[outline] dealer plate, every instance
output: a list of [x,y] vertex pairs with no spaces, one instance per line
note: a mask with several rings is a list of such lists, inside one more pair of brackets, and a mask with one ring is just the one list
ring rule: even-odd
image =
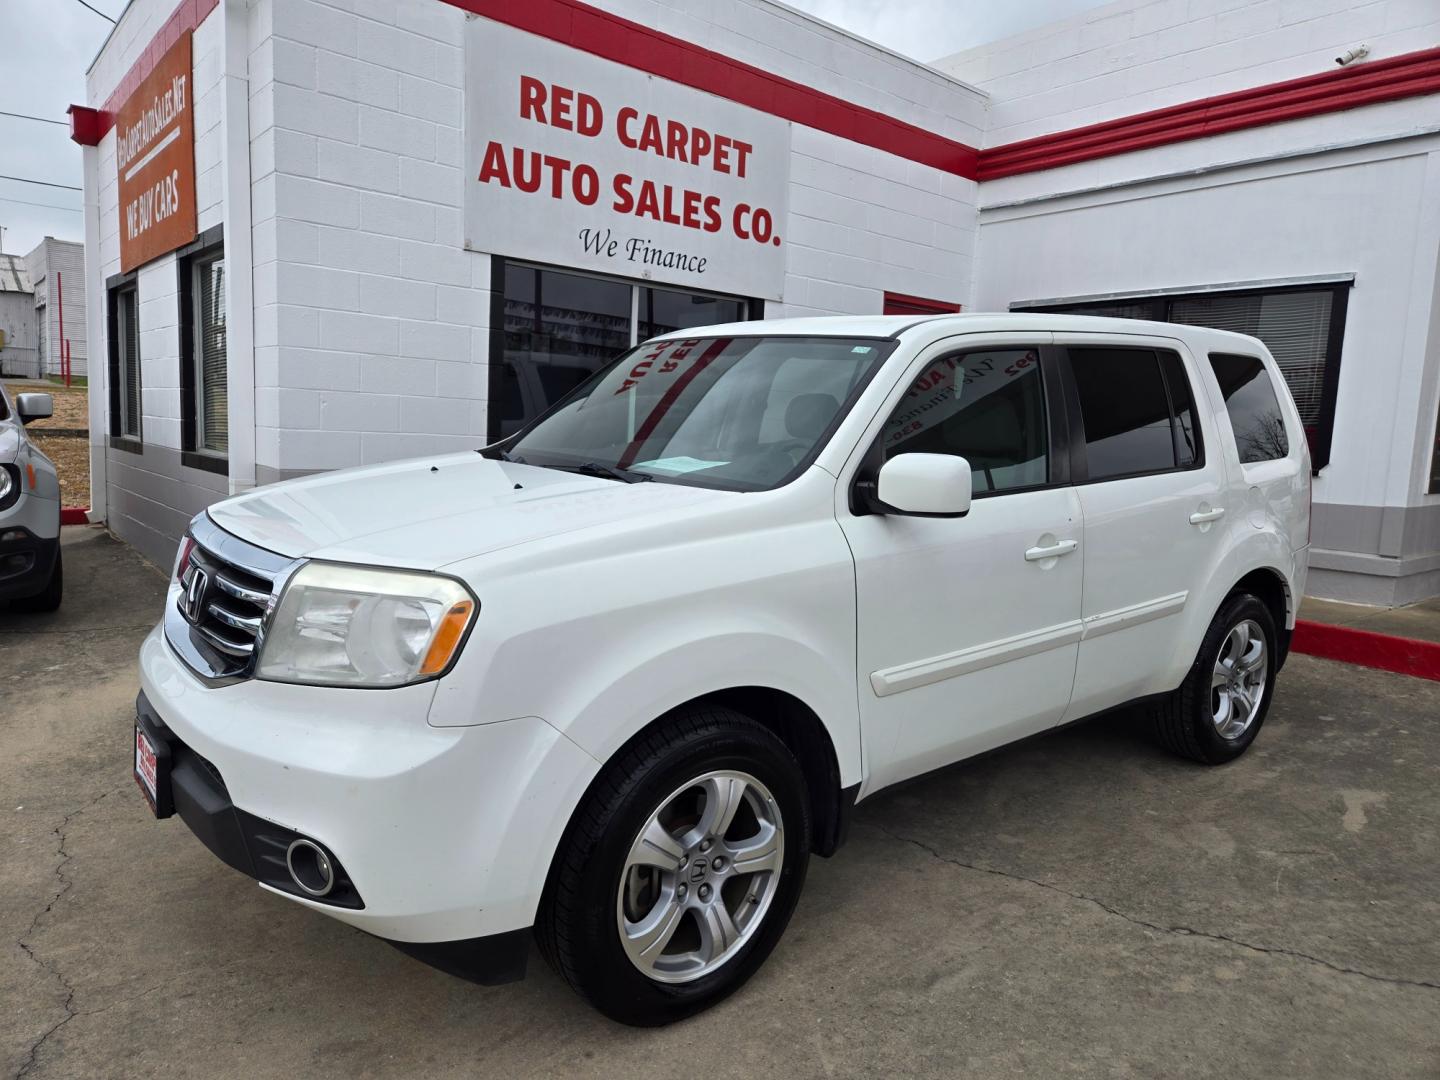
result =
[[135,728],[135,747],[134,774],[137,784],[146,796],[153,812],[158,816],[158,770],[159,766],[155,747],[143,729],[137,724]]

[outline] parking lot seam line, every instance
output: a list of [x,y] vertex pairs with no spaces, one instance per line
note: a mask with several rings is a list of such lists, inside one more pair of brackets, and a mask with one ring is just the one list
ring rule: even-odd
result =
[[73,820],[94,807],[109,796],[128,789],[128,784],[104,792],[85,805],[64,815],[53,831],[58,841],[56,850],[59,860],[53,871],[54,876],[61,884],[40,911],[35,914],[26,930],[16,939],[16,943],[29,959],[54,978],[66,994],[62,1005],[66,1015],[43,1032],[30,1046],[24,1062],[14,1075],[14,1080],[20,1080],[36,1066],[41,1048],[58,1031],[80,1014],[74,1003],[76,989],[54,963],[41,958],[33,945],[26,940],[36,933],[41,921],[71,889],[74,883],[63,871],[73,857],[66,849],[69,826]]
[[896,833],[880,825],[866,823],[870,827],[893,840],[910,845],[928,854],[936,860],[956,867],[1033,885],[1094,906],[1131,924],[1163,934],[1203,939],[1226,943],[1261,954],[1283,956],[1308,962],[1341,974],[1358,976],[1371,981],[1394,985],[1440,990],[1440,983],[1394,976],[1380,975],[1334,963],[1325,959],[1284,947],[1261,946],[1224,935],[1179,925],[1167,927],[1127,914],[1092,896],[1071,891],[1051,883],[993,868],[969,863],[944,855],[927,843]]

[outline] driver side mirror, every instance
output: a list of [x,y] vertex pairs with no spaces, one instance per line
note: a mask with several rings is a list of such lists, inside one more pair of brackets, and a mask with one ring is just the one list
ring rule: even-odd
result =
[[50,418],[53,414],[53,396],[47,393],[24,393],[16,396],[15,403],[17,412],[22,424],[29,424],[32,420]]
[[888,510],[906,515],[933,517],[960,517],[969,512],[972,494],[972,477],[970,465],[965,458],[953,455],[915,452],[898,455],[886,461],[879,471],[876,495]]

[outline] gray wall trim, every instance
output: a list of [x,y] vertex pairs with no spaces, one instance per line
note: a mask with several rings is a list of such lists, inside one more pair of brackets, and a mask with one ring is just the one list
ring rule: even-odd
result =
[[1315,503],[1312,512],[1312,542],[1315,548],[1336,552],[1404,560],[1440,555],[1440,502],[1422,505],[1405,507]]
[[229,496],[227,478],[184,466],[178,449],[139,443],[139,452],[107,449],[107,524],[117,536],[136,547],[142,555],[157,565],[168,568],[173,561],[179,540],[192,517],[213,503]]
[[1440,553],[1406,558],[1395,558],[1316,548],[1312,547],[1310,553],[1310,563],[1311,567],[1383,577],[1400,577],[1440,570]]

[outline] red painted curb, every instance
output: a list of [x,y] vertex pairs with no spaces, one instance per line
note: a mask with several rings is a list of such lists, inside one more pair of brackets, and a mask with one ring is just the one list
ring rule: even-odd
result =
[[1432,680],[1440,681],[1440,643],[1417,640],[1306,620],[1297,619],[1291,647],[1293,651],[1339,661]]
[[79,508],[67,507],[61,509],[61,525],[83,525],[88,524],[88,508]]

